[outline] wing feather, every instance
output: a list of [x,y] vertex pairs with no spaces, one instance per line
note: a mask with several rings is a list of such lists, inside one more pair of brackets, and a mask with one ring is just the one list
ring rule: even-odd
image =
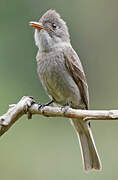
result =
[[81,63],[79,58],[76,53],[72,48],[68,48],[68,49],[65,50],[67,51],[64,51],[65,62],[68,70],[76,83],[79,89],[84,103],[86,107],[86,109],[88,109],[89,101],[88,87],[85,74]]

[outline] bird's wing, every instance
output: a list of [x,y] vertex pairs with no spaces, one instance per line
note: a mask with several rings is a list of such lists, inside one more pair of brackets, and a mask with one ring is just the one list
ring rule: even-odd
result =
[[64,51],[64,55],[66,66],[69,72],[73,78],[77,85],[79,89],[84,103],[86,107],[86,109],[88,109],[89,101],[88,87],[85,74],[81,63],[79,58],[75,51],[70,47],[68,49],[67,47]]

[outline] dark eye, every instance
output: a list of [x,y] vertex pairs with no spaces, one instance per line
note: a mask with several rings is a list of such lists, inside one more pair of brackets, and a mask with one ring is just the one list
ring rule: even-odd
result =
[[52,24],[53,29],[57,29],[55,28],[57,27],[55,23],[52,23]]

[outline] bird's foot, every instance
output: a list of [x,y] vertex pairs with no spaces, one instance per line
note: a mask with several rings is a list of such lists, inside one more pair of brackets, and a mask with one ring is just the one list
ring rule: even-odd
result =
[[68,105],[61,107],[61,109],[63,113],[63,114],[67,114],[66,113],[70,107],[69,103]]
[[39,103],[38,105],[38,109],[44,108],[44,107],[49,105],[53,103],[55,101],[53,100],[52,100],[47,103],[43,104]]

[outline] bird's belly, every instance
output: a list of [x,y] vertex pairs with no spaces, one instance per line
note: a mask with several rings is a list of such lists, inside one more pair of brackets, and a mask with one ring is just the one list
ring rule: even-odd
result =
[[83,104],[80,93],[79,89],[75,82],[67,70],[65,65],[63,62],[62,65],[59,61],[47,66],[44,67],[46,68],[40,68],[40,70],[39,75],[43,85],[48,93],[56,102],[57,103],[64,106],[64,105],[71,104],[72,107],[78,108],[82,106]]
[[70,104],[71,103],[78,106],[80,104],[81,100],[81,98],[79,90],[75,83],[71,77],[72,76],[70,76],[66,74],[64,75],[63,73],[55,72],[57,73],[52,73],[50,76],[48,73],[48,78],[46,78],[45,83],[46,81],[46,86],[48,90],[48,93],[54,98],[56,102],[62,105]]

